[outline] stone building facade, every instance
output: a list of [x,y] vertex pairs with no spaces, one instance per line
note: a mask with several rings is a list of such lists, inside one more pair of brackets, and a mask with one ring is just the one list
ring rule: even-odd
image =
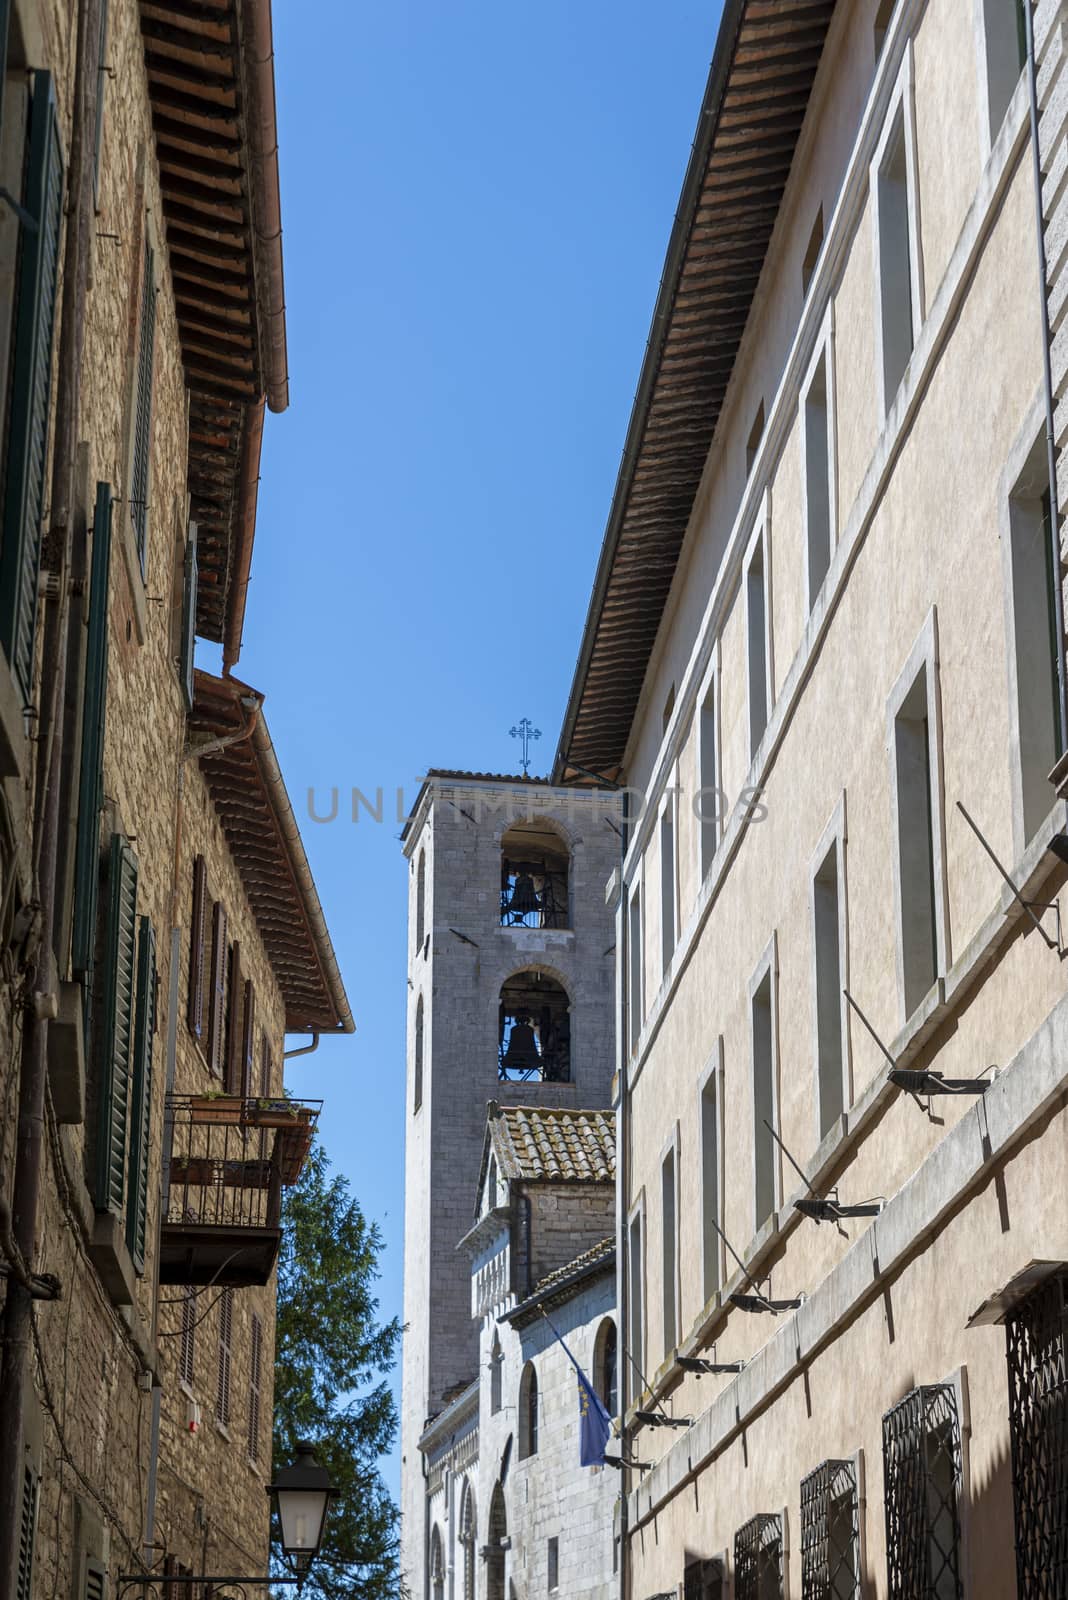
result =
[[608,792],[557,791],[541,782],[432,770],[423,785],[404,831],[403,846],[409,865],[409,942],[404,1339],[401,1444],[402,1573],[414,1597],[431,1600],[429,1529],[420,1443],[428,1423],[477,1379],[480,1331],[471,1316],[470,1283],[456,1248],[471,1226],[490,1102],[575,1110],[607,1106],[613,1069],[614,933],[604,887],[619,862],[619,801]]
[[[264,406],[284,410],[287,394],[269,4],[225,2],[208,10],[104,0],[14,0],[0,10],[4,67],[0,121],[0,659],[0,1284],[4,1296],[0,1404],[7,1447],[0,1455],[0,1592],[29,1600],[62,1592],[86,1600],[115,1596],[119,1574],[166,1574],[265,1570],[278,1210],[282,1184],[295,1179],[316,1113],[279,1108],[286,1034],[351,1029],[349,1009],[256,691],[233,679],[247,594]],[[222,645],[225,677],[193,671],[195,638]]]
[[[996,2],[727,3],[675,227],[553,780],[581,782],[594,771],[635,791],[616,923],[623,992],[618,1031],[621,1197],[628,1242],[620,1261],[627,1450],[653,1466],[628,1478],[621,1573],[624,1596],[977,1596],[1059,1593],[1065,1526],[1066,1030],[1062,908],[1068,840],[1058,758],[1064,750],[1064,637],[1045,432],[1063,437],[1063,6],[1034,7],[1054,396],[1047,407],[1025,8]],[[649,1427],[658,1404],[680,1425]]]

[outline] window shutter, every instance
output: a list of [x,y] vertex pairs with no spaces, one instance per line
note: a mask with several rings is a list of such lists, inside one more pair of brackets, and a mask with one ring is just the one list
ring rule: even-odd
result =
[[247,979],[244,988],[240,1094],[246,1099],[251,1097],[253,1092],[253,1045],[255,1014],[255,995],[252,980]]
[[156,943],[150,919],[146,916],[140,919],[130,1124],[126,1240],[136,1272],[143,1273],[146,1229],[151,1110],[153,1042],[156,1028]]
[[133,456],[130,497],[131,511],[142,575],[146,574],[146,552],[149,476],[151,449],[151,422],[156,300],[153,251],[146,238],[144,256],[137,369],[135,375]]
[[227,950],[226,946],[227,916],[221,902],[215,902],[213,909],[213,940],[208,1052],[209,1065],[213,1073],[221,1076],[223,1064],[222,1050],[224,1029],[227,965]]
[[107,696],[109,581],[112,515],[112,493],[110,484],[98,483],[93,524],[93,545],[83,709],[75,864],[75,891],[72,942],[72,969],[75,977],[83,980],[89,993],[94,958],[99,874],[99,822],[103,799],[103,758]]
[[49,424],[52,342],[63,203],[63,164],[52,77],[48,72],[36,71],[31,112],[25,208],[38,222],[37,230],[21,229],[17,300],[17,319],[11,390],[2,544],[0,551],[0,638],[24,704],[31,703],[38,581]]
[[105,1014],[101,1048],[97,1108],[96,1207],[121,1215],[124,1200],[134,994],[136,911],[138,867],[136,857],[125,839],[116,833],[112,838],[109,869],[110,893],[105,971]]
[[243,1030],[239,1013],[244,993],[241,969],[240,942],[235,939],[230,950],[227,993],[225,1041],[225,1087],[228,1094],[239,1095],[242,1091],[242,1068]]
[[107,81],[106,52],[108,32],[108,0],[101,0],[99,37],[98,46],[97,95],[95,117],[94,144],[94,203],[99,201],[99,181],[103,123],[105,90]]
[[85,1600],[105,1600],[107,1575],[105,1567],[96,1559],[91,1557],[87,1560],[85,1588],[84,1592]]
[[220,1300],[218,1370],[217,1379],[216,1411],[217,1419],[224,1426],[230,1423],[231,1362],[232,1318],[233,1289],[225,1288]]
[[205,936],[207,904],[207,883],[206,864],[203,856],[198,855],[194,861],[187,1021],[189,1029],[199,1041],[203,1033]]
[[38,1500],[38,1476],[27,1464],[24,1468],[19,1524],[15,1592],[14,1600],[30,1600],[32,1588],[34,1553]]
[[193,1286],[186,1286],[182,1300],[179,1363],[179,1375],[189,1386],[193,1386],[195,1367],[195,1332],[197,1320],[197,1291]]
[[196,603],[198,583],[197,524],[191,522],[185,556],[180,675],[187,711],[191,711],[193,704],[193,679],[196,625]]
[[248,1427],[248,1455],[250,1461],[257,1462],[259,1458],[259,1446],[261,1411],[262,1341],[262,1320],[255,1312],[251,1315],[251,1339],[249,1381]]

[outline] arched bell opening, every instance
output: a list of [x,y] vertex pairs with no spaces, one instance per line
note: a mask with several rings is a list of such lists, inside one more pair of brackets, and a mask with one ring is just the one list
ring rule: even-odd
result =
[[540,822],[521,822],[512,826],[502,838],[501,889],[501,925],[508,927],[560,929],[569,927],[569,852],[564,840],[550,827]]
[[501,987],[499,1015],[499,1077],[501,1081],[537,1081],[563,1083],[570,1082],[570,1020],[567,994],[557,980],[542,972],[532,969],[513,975]]

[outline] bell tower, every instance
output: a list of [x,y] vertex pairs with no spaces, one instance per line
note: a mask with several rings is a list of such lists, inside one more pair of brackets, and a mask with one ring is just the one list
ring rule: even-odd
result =
[[428,1420],[477,1376],[478,1340],[470,1302],[470,1281],[456,1247],[472,1225],[488,1103],[596,1108],[609,1106],[614,1062],[615,929],[605,887],[620,858],[620,796],[607,790],[554,788],[534,780],[434,770],[427,776],[402,835],[409,876],[405,1197],[404,1335],[401,1440],[402,1571],[414,1600],[429,1600],[429,1558],[424,1528],[425,1487],[419,1441]]

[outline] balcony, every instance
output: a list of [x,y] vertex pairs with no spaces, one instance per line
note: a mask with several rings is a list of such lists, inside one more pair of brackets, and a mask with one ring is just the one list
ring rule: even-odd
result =
[[159,1281],[168,1284],[244,1287],[268,1283],[280,1246],[282,1187],[296,1183],[312,1143],[321,1102],[247,1098],[226,1095],[169,1097],[166,1110],[172,1130],[170,1159],[165,1176]]

